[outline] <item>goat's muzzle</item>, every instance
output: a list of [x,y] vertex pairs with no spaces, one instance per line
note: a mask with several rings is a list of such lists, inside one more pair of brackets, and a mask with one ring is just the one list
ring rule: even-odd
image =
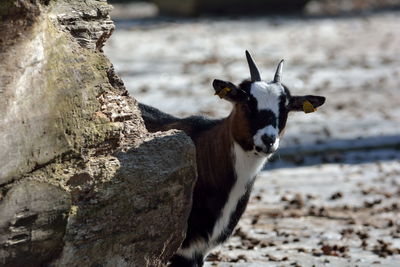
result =
[[271,154],[275,152],[277,150],[278,146],[276,142],[277,142],[277,138],[266,134],[265,134],[261,136],[261,139],[263,143],[263,145],[262,147],[258,146],[255,146],[256,151],[259,152],[266,154]]

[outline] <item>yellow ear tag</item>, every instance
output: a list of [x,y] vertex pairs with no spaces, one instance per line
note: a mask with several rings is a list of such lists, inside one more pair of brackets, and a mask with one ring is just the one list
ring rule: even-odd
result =
[[303,111],[306,113],[311,113],[316,111],[316,110],[312,104],[307,100],[306,99],[303,103]]
[[217,93],[216,93],[221,99],[226,96],[229,91],[231,91],[231,88],[227,87],[224,88]]

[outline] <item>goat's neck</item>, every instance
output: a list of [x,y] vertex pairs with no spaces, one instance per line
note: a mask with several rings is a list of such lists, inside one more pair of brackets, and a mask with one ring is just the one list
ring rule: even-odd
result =
[[205,182],[209,185],[220,186],[235,180],[238,173],[242,176],[248,171],[250,175],[254,175],[260,168],[265,161],[265,158],[254,155],[254,151],[245,149],[242,144],[246,142],[246,135],[242,132],[240,127],[246,127],[237,124],[243,122],[240,114],[234,108],[230,115],[213,128],[205,132],[196,140],[197,154],[198,159],[199,183]]
[[197,151],[197,159],[199,179],[198,180],[197,186],[202,187],[203,185],[207,187],[212,186],[219,187],[225,183],[230,183],[234,176],[234,171],[233,173],[234,166],[232,150],[234,142],[231,132],[231,126],[232,122],[231,115],[221,121],[211,129],[204,132],[195,139]]
[[218,155],[221,159],[228,160],[232,161],[232,150],[235,143],[237,143],[235,131],[236,125],[235,126],[236,120],[235,108],[229,116],[222,120],[220,124],[215,127],[212,131],[213,139],[215,142],[211,149],[215,154],[213,155]]
[[252,137],[249,133],[248,129],[248,125],[246,125],[247,120],[244,116],[244,113],[239,112],[235,107],[232,112],[225,122],[230,129],[230,133],[232,137],[231,149],[233,166],[235,170],[236,178],[245,182],[252,180],[262,168],[265,163],[267,159],[266,155],[260,154],[254,150],[254,147],[252,141]]

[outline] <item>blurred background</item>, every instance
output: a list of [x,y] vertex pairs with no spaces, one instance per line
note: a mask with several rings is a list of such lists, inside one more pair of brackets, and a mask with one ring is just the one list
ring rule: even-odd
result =
[[132,96],[140,101],[177,116],[201,114],[216,118],[229,115],[231,105],[214,96],[211,81],[216,78],[238,83],[250,76],[244,54],[247,48],[253,55],[265,80],[270,80],[280,59],[285,58],[283,81],[294,94],[314,94],[327,96],[327,103],[313,114],[291,113],[279,151],[257,181],[251,202],[233,239],[209,256],[208,266],[310,266],[314,264],[318,266],[397,266],[400,261],[400,81],[400,0],[262,0],[172,0],[128,1],[110,1],[114,6],[112,17],[116,24],[116,30],[104,49]]

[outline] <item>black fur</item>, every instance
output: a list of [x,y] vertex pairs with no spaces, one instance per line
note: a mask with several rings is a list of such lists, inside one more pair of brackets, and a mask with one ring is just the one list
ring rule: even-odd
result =
[[203,255],[198,255],[193,259],[188,259],[184,257],[178,255],[174,255],[170,260],[170,262],[169,266],[172,267],[200,267],[204,265]]
[[[235,180],[235,179],[230,183],[226,184],[225,188],[209,188],[207,191],[207,188],[201,187],[197,190],[194,191],[193,199],[199,201],[193,201],[192,211],[189,217],[188,222],[188,226],[187,235],[182,245],[182,248],[186,248],[189,247],[192,241],[197,239],[200,237],[207,240],[212,233],[215,224],[220,215],[225,203],[227,202],[229,194]],[[229,176],[234,177],[233,170]]]
[[249,99],[246,104],[249,110],[249,114],[248,118],[250,122],[251,131],[253,135],[260,129],[265,127],[269,125],[276,127],[277,121],[279,130],[280,133],[285,127],[288,115],[288,111],[286,107],[286,98],[290,99],[290,91],[286,86],[282,84],[284,88],[284,94],[282,94],[280,98],[279,109],[279,118],[277,118],[273,112],[269,110],[263,110],[259,111],[257,106],[257,101],[250,93],[251,86],[252,82],[248,80],[246,80],[240,84],[239,88],[247,93]]
[[252,135],[255,135],[258,130],[263,128],[269,125],[276,127],[277,125],[277,119],[274,113],[270,110],[260,110],[262,111],[258,111],[249,118]]
[[185,118],[178,118],[164,112],[163,112],[156,108],[149,106],[145,104],[139,103],[139,108],[142,114],[145,124],[146,128],[151,132],[159,131],[163,130],[167,130],[171,128],[171,124],[176,124],[178,130],[180,125],[186,125],[185,129],[180,129],[186,132],[189,136],[193,137],[202,132],[210,129],[216,125],[221,122],[221,119],[209,119],[202,116],[192,116]]
[[141,103],[139,103],[139,108],[141,112],[143,117],[146,118],[145,121],[146,122],[151,121],[155,121],[159,122],[160,120],[164,122],[162,123],[170,123],[174,121],[179,120],[180,119],[169,114],[163,112],[158,109],[151,106],[146,105]]
[[247,206],[247,204],[249,200],[253,185],[254,181],[254,177],[252,181],[252,182],[247,185],[247,190],[246,192],[239,201],[236,208],[234,212],[231,216],[227,229],[218,237],[218,243],[222,243],[226,241],[231,235],[238,222],[245,210]]

